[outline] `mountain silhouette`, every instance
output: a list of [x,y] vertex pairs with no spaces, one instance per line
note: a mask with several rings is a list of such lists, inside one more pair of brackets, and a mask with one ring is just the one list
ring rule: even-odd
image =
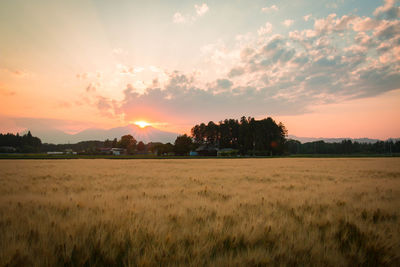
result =
[[144,143],[153,142],[160,142],[165,143],[169,142],[173,143],[178,135],[179,134],[160,130],[150,126],[142,128],[134,124],[130,125],[108,129],[94,128],[89,128],[75,134],[69,134],[62,131],[61,130],[45,128],[31,129],[32,134],[40,138],[43,143],[63,144],[72,143],[76,143],[82,141],[98,140],[103,141],[107,139],[113,140],[115,138],[120,139],[121,136],[129,134],[133,136],[136,140],[146,142]]

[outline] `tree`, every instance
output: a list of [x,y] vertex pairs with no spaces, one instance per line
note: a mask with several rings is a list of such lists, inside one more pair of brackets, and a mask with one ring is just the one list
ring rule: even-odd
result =
[[163,146],[164,153],[168,155],[169,153],[173,153],[174,151],[174,145],[169,142],[167,143]]
[[187,155],[190,151],[192,148],[192,138],[185,134],[177,137],[174,144],[174,151],[176,155]]
[[299,154],[300,152],[301,142],[297,140],[290,139],[286,141],[285,145],[286,151],[290,154]]
[[145,151],[146,149],[146,148],[145,144],[141,141],[137,144],[137,150],[141,152]]
[[112,141],[108,139],[107,138],[104,142],[104,147],[108,148],[112,148],[113,146],[112,145]]
[[218,139],[219,133],[218,135],[219,130],[219,126],[217,125],[212,121],[211,121],[207,124],[205,134],[206,132],[206,139],[208,144],[214,144],[218,143]]
[[168,155],[170,153],[174,152],[174,146],[170,143],[163,144],[161,143],[153,143],[151,147],[152,152],[158,153],[157,154],[158,156],[163,155]]
[[131,154],[135,151],[137,142],[135,138],[131,135],[125,135],[123,136],[122,136],[120,141],[118,143],[118,147],[127,149],[127,151],[130,155]]
[[118,143],[117,138],[113,138],[115,139],[112,141],[112,147],[114,148],[118,147]]

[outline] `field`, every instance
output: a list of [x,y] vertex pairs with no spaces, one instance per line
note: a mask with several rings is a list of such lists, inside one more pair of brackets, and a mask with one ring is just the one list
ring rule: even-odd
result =
[[194,266],[205,265],[222,266],[243,265],[250,266],[279,265],[346,266],[400,266],[400,158],[357,158],[337,159],[277,158],[273,159],[207,159],[111,160],[103,159],[51,160],[0,160],[0,266],[69,266],[92,265],[102,266],[121,265],[130,266],[179,265]]

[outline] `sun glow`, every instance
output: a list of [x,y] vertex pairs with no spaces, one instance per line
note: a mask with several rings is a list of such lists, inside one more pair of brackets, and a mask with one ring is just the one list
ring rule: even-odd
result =
[[144,128],[151,125],[151,124],[145,121],[137,121],[135,122],[133,123],[141,128]]

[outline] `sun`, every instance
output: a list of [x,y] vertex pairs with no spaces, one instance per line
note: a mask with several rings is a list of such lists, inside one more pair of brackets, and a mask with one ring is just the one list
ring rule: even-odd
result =
[[151,125],[151,124],[145,121],[136,121],[133,123],[141,128],[144,128]]

